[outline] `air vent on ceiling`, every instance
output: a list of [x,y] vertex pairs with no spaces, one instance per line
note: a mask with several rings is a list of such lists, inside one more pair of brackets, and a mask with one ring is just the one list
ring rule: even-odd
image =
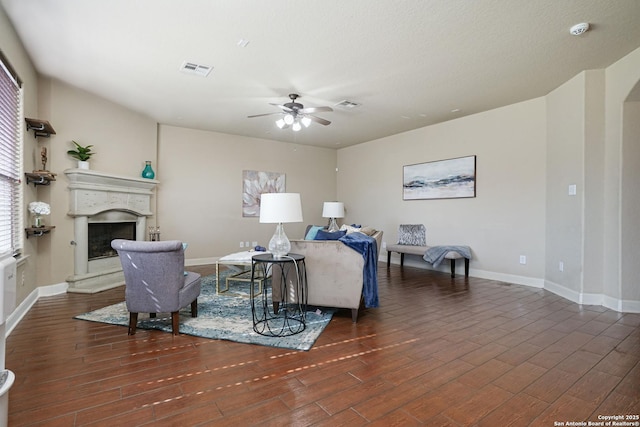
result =
[[189,74],[193,74],[205,77],[210,73],[213,67],[207,66],[185,61],[179,69],[184,72]]
[[339,107],[349,109],[355,108],[360,106],[361,104],[352,101],[346,100],[344,100],[334,105],[337,107]]

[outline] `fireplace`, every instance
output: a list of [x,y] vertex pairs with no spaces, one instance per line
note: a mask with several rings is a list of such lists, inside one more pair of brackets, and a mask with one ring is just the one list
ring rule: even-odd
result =
[[88,223],[88,258],[89,262],[96,259],[107,258],[117,256],[117,252],[110,246],[113,239],[119,239],[136,240],[135,231],[135,222],[124,222],[120,223]]
[[74,218],[74,239],[70,242],[74,247],[74,275],[67,278],[69,292],[93,293],[122,285],[124,280],[120,263],[117,254],[111,250],[110,243],[114,238],[124,238],[134,240],[145,240],[146,218],[152,215],[151,206],[151,197],[158,181],[148,179],[119,176],[91,170],[69,169],[64,172],[69,180],[70,197],[68,214]]

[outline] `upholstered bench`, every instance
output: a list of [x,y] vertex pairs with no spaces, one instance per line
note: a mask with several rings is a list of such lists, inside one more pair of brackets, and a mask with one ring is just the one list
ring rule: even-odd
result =
[[[391,253],[395,252],[400,254],[400,266],[403,266],[405,254],[418,255],[424,258],[425,255],[429,249],[443,247],[431,247],[426,245],[426,231],[424,225],[420,224],[402,224],[399,226],[398,239],[398,244],[386,245],[387,255],[387,268],[389,268],[391,261]],[[457,259],[465,259],[465,277],[469,277],[469,258],[464,256],[456,250],[445,250],[444,259],[450,260],[450,265],[451,277],[455,277],[455,264]]]

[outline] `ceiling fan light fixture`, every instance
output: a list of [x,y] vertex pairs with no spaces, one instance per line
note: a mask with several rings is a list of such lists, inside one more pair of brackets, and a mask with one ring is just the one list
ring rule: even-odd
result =
[[250,115],[246,117],[252,118],[275,115],[277,114],[279,118],[275,120],[276,126],[280,129],[288,129],[290,126],[294,132],[298,132],[304,128],[309,127],[313,121],[324,126],[331,124],[331,121],[324,119],[313,114],[319,112],[329,112],[334,110],[328,106],[311,107],[305,108],[303,104],[296,102],[299,95],[295,94],[289,94],[290,102],[282,104],[270,103],[269,104],[280,108],[282,111],[275,113],[269,113]]
[[284,122],[288,125],[292,125],[294,122],[294,116],[291,114],[286,114],[284,117]]

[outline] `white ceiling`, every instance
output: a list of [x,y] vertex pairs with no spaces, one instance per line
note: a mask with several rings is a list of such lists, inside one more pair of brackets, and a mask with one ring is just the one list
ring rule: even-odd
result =
[[[583,70],[604,68],[640,46],[640,0],[629,0],[179,0],[0,0],[38,71],[150,116],[159,123],[325,147],[343,147],[545,95]],[[345,99],[362,104],[357,108],[316,114],[333,122],[327,127],[315,123],[299,132],[278,129],[274,124],[277,115],[247,119],[248,115],[280,111],[268,103],[284,103],[291,92],[299,93],[305,107],[334,105]],[[215,67],[206,79],[179,71],[184,61]],[[580,22],[589,22],[592,30],[580,36],[569,35],[569,27]],[[249,42],[245,48],[238,45],[241,38]]]

